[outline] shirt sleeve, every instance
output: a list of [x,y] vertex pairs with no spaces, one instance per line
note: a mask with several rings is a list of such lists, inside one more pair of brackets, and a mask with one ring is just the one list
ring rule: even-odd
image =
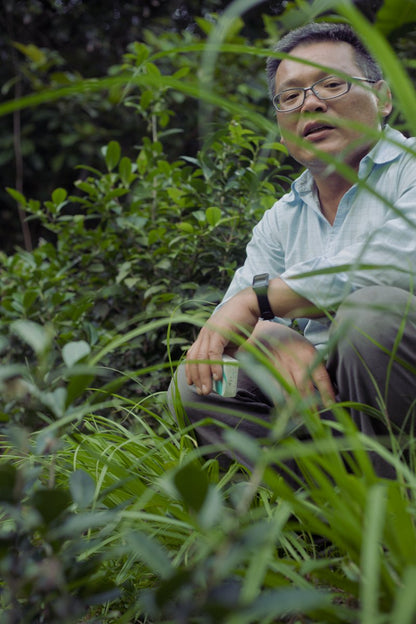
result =
[[285,257],[283,248],[279,238],[279,229],[276,225],[276,219],[277,219],[275,207],[278,203],[266,212],[263,217],[255,227],[252,232],[252,237],[247,246],[246,251],[246,258],[243,266],[237,269],[220,305],[242,290],[252,285],[253,276],[262,273],[268,273],[271,278],[279,276],[285,269]]
[[[416,289],[416,158],[414,153],[396,151],[392,161],[380,161],[380,167],[386,166],[380,177],[373,178],[373,187],[381,197],[355,204],[358,216],[356,236],[348,237],[349,242],[344,245],[341,238],[332,248],[317,244],[310,255],[289,264],[290,250],[287,245],[301,245],[318,233],[313,229],[315,221],[301,220],[302,211],[296,212],[296,203],[299,199],[299,194],[290,194],[280,199],[263,217],[253,230],[252,238],[247,247],[246,262],[237,271],[220,305],[245,288],[251,285],[253,276],[260,273],[269,273],[271,278],[279,276],[297,293],[323,310],[336,308],[350,292],[366,286],[377,285],[393,285],[411,292]],[[367,215],[373,214],[379,214],[371,220]],[[413,140],[411,149],[416,149]],[[389,198],[383,203],[384,195]]]

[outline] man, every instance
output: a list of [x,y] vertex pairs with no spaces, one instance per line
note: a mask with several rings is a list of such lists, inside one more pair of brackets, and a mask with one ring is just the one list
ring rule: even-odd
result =
[[[267,67],[270,89],[282,138],[291,156],[306,168],[287,194],[276,203],[254,228],[244,265],[237,271],[222,302],[200,332],[170,388],[171,410],[179,400],[191,422],[197,423],[210,416],[220,423],[196,428],[201,443],[219,443],[223,429],[221,423],[235,426],[258,438],[268,433],[262,426],[275,412],[275,393],[265,391],[245,372],[240,369],[236,397],[225,398],[213,392],[213,381],[222,379],[221,357],[226,353],[237,356],[246,347],[233,343],[232,334],[252,333],[249,342],[266,345],[284,391],[294,388],[305,401],[319,395],[319,405],[329,407],[334,401],[345,402],[358,428],[370,436],[387,436],[393,431],[412,429],[416,398],[416,299],[413,295],[416,261],[416,177],[415,142],[385,125],[382,140],[379,133],[392,108],[391,95],[378,66],[348,25],[323,23],[307,25],[284,36],[275,50],[291,55],[282,59],[269,58]],[[395,473],[389,464],[377,456],[373,461],[379,475],[390,477]],[[297,318],[306,319],[303,335],[283,320]],[[334,157],[343,165],[336,168],[331,163]]]

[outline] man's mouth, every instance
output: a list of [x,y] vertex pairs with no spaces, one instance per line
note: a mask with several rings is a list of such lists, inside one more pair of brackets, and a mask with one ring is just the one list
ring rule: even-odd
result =
[[303,133],[303,137],[305,138],[319,133],[320,132],[333,129],[333,126],[332,126],[325,124],[308,124],[304,129]]

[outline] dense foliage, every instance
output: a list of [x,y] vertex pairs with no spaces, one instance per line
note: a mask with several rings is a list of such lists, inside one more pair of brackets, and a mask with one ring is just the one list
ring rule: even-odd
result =
[[[219,16],[194,17],[199,30],[142,33],[142,41],[130,44],[105,77],[90,82],[63,74],[48,74],[58,57],[39,49],[22,40],[19,49],[26,56],[35,109],[20,99],[24,119],[52,123],[51,109],[58,107],[69,125],[59,126],[60,136],[70,138],[80,105],[95,122],[82,140],[78,126],[75,135],[83,150],[66,149],[58,165],[47,168],[57,173],[74,159],[74,185],[49,180],[49,194],[34,196],[8,181],[6,195],[24,211],[38,236],[33,249],[0,254],[2,282],[0,329],[1,446],[0,471],[0,623],[183,623],[351,622],[412,624],[416,614],[416,514],[413,440],[409,440],[410,465],[402,460],[399,448],[382,449],[355,430],[342,406],[336,414],[345,437],[334,440],[330,428],[309,405],[301,407],[312,440],[300,443],[287,432],[293,409],[299,409],[296,395],[272,426],[269,442],[262,447],[235,431],[227,431],[227,443],[252,458],[252,472],[236,464],[222,471],[216,460],[204,460],[186,423],[176,423],[167,409],[165,392],[171,369],[217,301],[242,258],[251,229],[262,213],[287,189],[296,172],[278,139],[271,113],[267,111],[264,59],[271,42],[282,30],[322,14],[350,20],[374,51],[379,52],[397,101],[395,124],[414,134],[415,91],[400,59],[416,22],[413,0],[399,17],[392,2],[374,3],[375,29],[347,2],[289,3],[278,17],[264,17],[264,38],[251,45],[238,7]],[[377,479],[365,453],[373,443],[397,469],[397,481]],[[274,468],[288,457],[296,459],[306,478],[299,488],[284,481]],[[265,379],[274,373],[255,348],[247,363]],[[19,100],[0,104],[0,115],[19,110]],[[125,121],[122,138],[117,132],[118,115]],[[386,44],[381,32],[396,46],[397,57]],[[38,75],[49,76],[35,85]]]
[[[48,88],[69,86],[81,79],[103,76],[117,65],[130,44],[135,41],[147,42],[156,52],[204,40],[207,30],[215,24],[215,13],[220,14],[231,4],[223,0],[154,0],[148,2],[122,2],[109,0],[93,3],[82,0],[4,0],[0,17],[0,71],[1,95],[8,100]],[[75,179],[75,168],[80,162],[99,167],[99,149],[111,140],[119,141],[126,156],[134,155],[132,136],[140,137],[146,129],[135,110],[122,106],[117,93],[101,91],[99,95],[82,93],[28,110],[15,110],[12,116],[0,117],[0,199],[2,206],[0,217],[0,248],[11,254],[16,244],[35,247],[40,233],[38,223],[34,220],[27,227],[16,219],[16,207],[3,189],[10,185],[27,195],[45,201],[56,186],[71,187]],[[306,4],[297,15],[289,10],[294,3],[281,0],[243,2],[238,10],[243,12],[240,20],[227,38],[235,42],[265,45],[273,44],[280,32],[317,13]],[[256,111],[264,115],[269,108],[262,78],[263,68],[261,63],[247,63],[247,56],[240,59],[234,54],[216,73],[216,91],[245,103],[248,89],[251,101],[255,98]],[[197,109],[192,101],[177,94],[168,103],[180,122],[181,136],[175,136],[165,144],[169,157],[184,154],[194,157],[200,145],[196,120]],[[407,52],[413,38],[400,28],[400,22],[393,7],[391,14],[385,15],[381,24],[387,34],[403,39]],[[373,21],[382,0],[355,0],[364,14]],[[175,63],[191,63],[193,72],[198,71],[198,55],[184,59],[176,58]],[[158,66],[165,73],[172,71],[172,64],[159,62]]]

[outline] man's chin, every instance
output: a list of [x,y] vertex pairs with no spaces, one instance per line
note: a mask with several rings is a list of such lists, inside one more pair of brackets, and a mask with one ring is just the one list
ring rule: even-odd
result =
[[300,146],[294,146],[293,150],[290,149],[290,145],[287,144],[288,150],[292,157],[299,163],[308,168],[315,164],[324,163],[328,164],[328,156],[332,155],[337,157],[343,150],[336,146],[333,141],[325,140],[311,142],[306,139],[302,142],[301,148]]
[[316,169],[322,170],[321,169],[328,166],[328,156],[329,152],[326,151],[322,153],[322,155],[317,152],[313,152],[304,150],[303,152],[297,155],[293,155],[293,157],[298,163],[307,168],[313,173]]
[[316,144],[316,149],[313,150],[303,149],[296,154],[292,154],[292,157],[300,164],[309,170],[312,175],[325,173],[328,174],[330,168],[333,172],[333,165],[337,162],[345,164],[349,166],[353,169],[357,170],[361,159],[373,148],[373,143],[369,144],[368,142],[364,143],[358,141],[347,146],[331,145],[327,142],[322,142],[322,146]]

